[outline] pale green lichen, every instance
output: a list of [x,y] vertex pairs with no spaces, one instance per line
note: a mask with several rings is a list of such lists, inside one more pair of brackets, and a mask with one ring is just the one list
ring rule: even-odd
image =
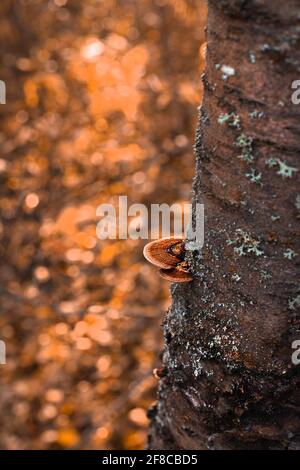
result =
[[275,214],[271,216],[271,220],[274,221],[276,221],[280,219],[280,216],[276,214]]
[[218,121],[221,124],[223,124],[228,121],[228,125],[232,127],[239,128],[240,126],[240,117],[236,114],[232,112],[233,113],[228,113],[222,114],[219,116]]
[[222,114],[218,117],[218,121],[221,125],[222,124],[224,123],[230,119],[230,114],[226,113],[227,114]]
[[260,46],[260,50],[263,52],[267,52],[271,50],[271,46],[267,43],[265,43]]
[[272,157],[271,157],[266,161],[266,165],[270,168],[276,166],[278,163],[276,158]]
[[245,245],[240,245],[242,246],[236,247],[234,248],[234,252],[238,254],[239,256],[243,256],[246,255],[247,251],[245,251],[244,246]]
[[233,127],[239,128],[240,126],[240,117],[234,113],[232,113],[232,119],[229,123],[230,126]]
[[242,134],[237,138],[236,143],[236,145],[240,147],[246,147],[252,145],[253,139],[251,137],[244,135],[246,134]]
[[257,240],[251,237],[248,233],[241,229],[236,229],[236,235],[235,239],[231,240],[231,239],[227,240],[227,244],[232,245],[230,244],[236,245],[234,248],[234,252],[238,254],[239,256],[243,256],[249,253],[253,253],[257,256],[261,256],[263,254],[263,250],[259,247],[260,241]]
[[279,165],[279,169],[277,172],[277,174],[282,176],[284,178],[290,178],[292,177],[294,173],[298,171],[298,168],[293,167],[289,166],[284,162],[278,159],[277,160],[277,161]]
[[241,280],[241,276],[239,276],[236,272],[233,276],[232,274],[232,280],[237,281],[235,282],[239,282]]
[[264,270],[262,270],[261,273],[261,277],[265,280],[269,279],[273,276],[271,274]]
[[296,197],[296,200],[295,205],[298,210],[300,210],[300,195],[299,193]]
[[239,135],[235,142],[236,146],[237,146],[242,149],[242,154],[237,157],[248,163],[252,163],[254,159],[252,146],[253,140],[251,137],[244,135],[246,134],[242,134],[240,135]]
[[233,67],[226,65],[222,65],[220,68],[222,73],[222,77],[221,75],[222,80],[227,80],[229,76],[230,77],[235,75],[235,69]]
[[293,167],[286,164],[286,162],[282,161],[278,158],[271,157],[267,160],[266,161],[266,165],[270,168],[274,167],[278,165],[279,167],[278,171],[275,173],[285,178],[290,178],[292,177],[294,173],[298,171],[298,168]]
[[254,118],[260,118],[264,116],[264,112],[256,110],[253,111],[248,113],[249,117]]
[[238,158],[242,160],[247,162],[248,163],[253,163],[254,159],[253,155],[249,152],[245,151],[243,151],[241,155],[238,156]]
[[250,51],[249,54],[249,59],[250,63],[255,64],[256,62],[256,57],[254,52]]
[[262,177],[262,173],[260,172],[259,172],[253,168],[251,168],[250,172],[246,173],[245,176],[249,178],[251,182],[258,184],[262,184],[261,181]]
[[297,254],[294,250],[293,250],[289,248],[283,253],[283,255],[284,257],[290,260],[291,260],[298,255]]

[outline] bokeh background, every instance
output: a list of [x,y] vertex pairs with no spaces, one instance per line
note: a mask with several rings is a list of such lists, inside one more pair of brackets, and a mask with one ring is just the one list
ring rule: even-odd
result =
[[170,302],[169,286],[143,258],[142,251],[145,241],[101,241],[96,238],[96,207],[103,202],[115,204],[119,195],[128,195],[128,203],[188,202],[194,173],[193,143],[201,91],[200,75],[203,68],[203,49],[206,8],[201,0],[0,0],[1,79],[7,84],[7,105],[0,105],[1,122],[0,195],[1,222],[0,227],[0,278],[0,339],[5,340],[7,348],[7,365],[0,365],[0,449],[137,449],[145,447],[147,438],[147,409],[155,399],[157,382],[151,371],[159,365],[159,355],[162,345],[161,321]]

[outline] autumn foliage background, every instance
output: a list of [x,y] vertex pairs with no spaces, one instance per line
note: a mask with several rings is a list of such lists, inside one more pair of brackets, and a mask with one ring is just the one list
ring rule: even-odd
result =
[[1,119],[0,200],[1,217],[0,232],[1,267],[0,338],[7,343],[7,364],[0,366],[1,408],[0,449],[56,449],[62,448],[93,449],[136,449],[146,447],[148,421],[146,411],[155,399],[156,381],[151,371],[158,366],[162,339],[160,324],[169,303],[169,286],[142,257],[144,241],[124,240],[99,241],[96,237],[96,207],[102,203],[116,204],[119,195],[127,195],[129,203],[189,202],[194,166],[193,145],[198,106],[201,98],[201,72],[203,65],[205,6],[200,0],[128,0],[124,1],[70,0],[1,0],[0,7],[1,78],[7,85],[7,104],[0,106]]

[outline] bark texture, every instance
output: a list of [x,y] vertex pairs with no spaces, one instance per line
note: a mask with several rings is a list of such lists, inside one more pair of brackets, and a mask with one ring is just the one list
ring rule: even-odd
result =
[[172,305],[164,322],[165,346],[163,355],[164,377],[160,379],[158,404],[149,412],[152,422],[149,443],[150,449],[300,449],[300,367],[291,362],[293,340],[300,339],[299,226],[299,191],[300,107],[291,103],[292,81],[300,78],[299,0],[209,0],[207,35],[208,45],[204,81],[204,94],[196,143],[196,172],[193,201],[205,203],[205,243],[202,253],[188,253],[187,258],[194,276],[193,283],[172,286]]

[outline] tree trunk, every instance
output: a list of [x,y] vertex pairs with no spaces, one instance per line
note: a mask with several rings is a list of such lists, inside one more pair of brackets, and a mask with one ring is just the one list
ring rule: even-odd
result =
[[292,103],[292,82],[300,78],[299,17],[299,0],[209,0],[206,69],[204,79],[204,94],[196,143],[196,172],[193,201],[205,204],[205,242],[202,252],[188,252],[187,257],[194,279],[191,283],[172,285],[172,306],[164,322],[165,346],[163,357],[164,377],[160,379],[158,404],[148,413],[152,419],[149,449],[300,449],[300,365],[292,365],[293,341],[300,338],[300,307],[299,263],[300,259],[299,232],[300,197],[296,195],[299,181],[300,106]]

